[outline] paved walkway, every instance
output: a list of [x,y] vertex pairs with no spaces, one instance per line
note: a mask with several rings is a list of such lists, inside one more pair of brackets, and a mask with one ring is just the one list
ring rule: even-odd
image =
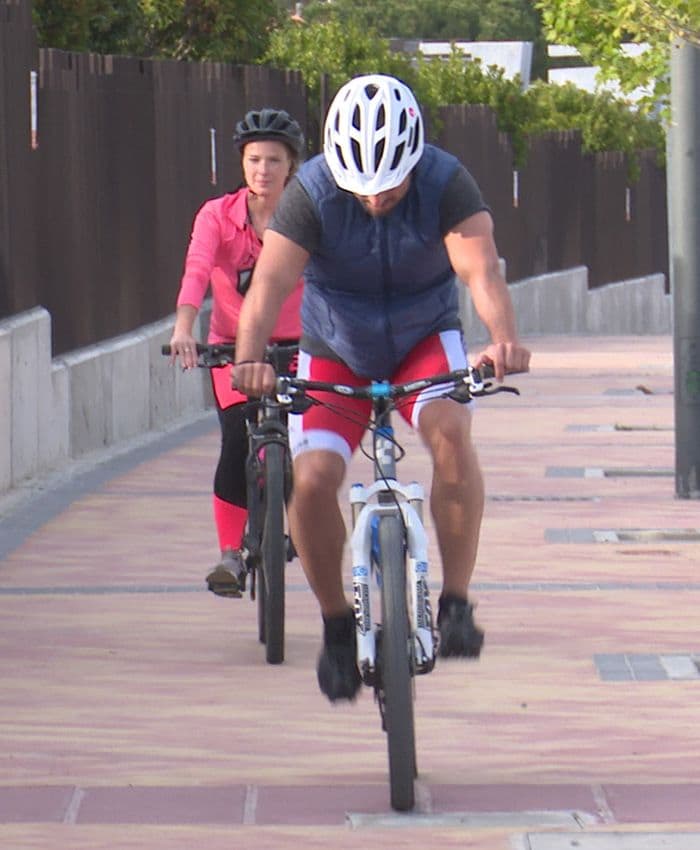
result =
[[[700,844],[700,515],[697,502],[675,499],[671,338],[533,338],[533,373],[517,378],[523,395],[480,401],[476,429],[489,496],[474,590],[488,641],[480,663],[446,661],[417,682],[418,812],[409,816],[391,815],[388,801],[385,744],[371,695],[366,691],[354,706],[330,706],[317,690],[314,670],[320,630],[315,604],[296,562],[288,571],[288,660],[281,668],[267,666],[256,638],[255,605],[248,600],[222,600],[203,591],[203,575],[216,556],[209,492],[218,433],[211,417],[11,505],[0,523],[0,845],[7,850],[178,850],[206,844],[207,850],[352,847],[556,850],[698,850]],[[426,478],[426,460],[413,435],[407,435],[402,478]],[[365,475],[358,457],[351,479]]]

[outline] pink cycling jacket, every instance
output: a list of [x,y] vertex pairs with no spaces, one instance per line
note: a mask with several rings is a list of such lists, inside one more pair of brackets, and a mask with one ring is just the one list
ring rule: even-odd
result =
[[[248,220],[247,202],[248,188],[213,199],[204,204],[196,215],[185,261],[185,267],[176,306],[187,304],[199,309],[211,284],[213,303],[208,343],[234,342],[243,297],[237,290],[239,272],[252,269],[263,245]],[[294,291],[285,301],[273,332],[273,339],[298,339],[301,333],[299,313],[302,294],[302,278]]]

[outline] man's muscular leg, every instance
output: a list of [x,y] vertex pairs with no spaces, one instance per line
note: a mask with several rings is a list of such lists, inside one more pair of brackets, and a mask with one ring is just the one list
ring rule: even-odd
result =
[[443,565],[443,590],[439,601],[438,622],[440,629],[440,655],[445,656],[478,657],[483,643],[483,632],[474,624],[471,604],[467,600],[467,589],[475,566],[484,502],[484,486],[478,459],[471,438],[471,416],[467,410],[448,400],[440,400],[427,405],[420,413],[419,428],[433,459],[433,476],[430,503]]
[[289,511],[291,533],[305,573],[312,590],[317,598],[324,618],[346,613],[349,605],[344,593],[342,577],[342,558],[345,539],[345,527],[338,501],[338,492],[345,476],[345,462],[337,453],[314,449],[298,455],[294,462],[294,486]]

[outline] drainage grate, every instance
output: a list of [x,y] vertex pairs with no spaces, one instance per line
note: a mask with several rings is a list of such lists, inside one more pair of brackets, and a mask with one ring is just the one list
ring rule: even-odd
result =
[[649,426],[625,425],[616,423],[614,426],[614,431],[640,431],[663,432],[673,432],[675,429],[671,426],[655,426],[653,425]]
[[600,679],[604,681],[651,681],[674,680],[700,680],[700,654],[690,654],[616,653],[611,654],[599,654],[594,656],[594,662]]
[[545,530],[544,534],[546,542],[555,543],[655,543],[661,542],[672,543],[691,543],[700,542],[700,529],[614,529],[557,528]]
[[517,495],[497,494],[488,497],[488,501],[499,502],[596,502],[600,501],[600,497],[590,496],[568,495]]
[[644,467],[613,467],[609,468],[593,467],[586,467],[548,466],[545,472],[545,477],[558,478],[566,477],[581,478],[656,477],[673,477],[675,473],[672,468]]
[[526,850],[700,850],[700,832],[637,832],[633,833],[613,832],[597,833],[591,832],[553,833],[528,833],[526,837]]
[[700,530],[696,529],[619,529],[615,530],[594,531],[595,542],[632,543],[649,543],[668,542],[685,543],[700,542]]
[[567,426],[565,430],[569,432],[590,432],[601,433],[624,432],[671,432],[675,429],[671,426],[641,425],[629,425],[618,423],[613,424],[571,424]]
[[674,470],[667,468],[605,468],[602,471],[604,477],[671,477],[675,475]]

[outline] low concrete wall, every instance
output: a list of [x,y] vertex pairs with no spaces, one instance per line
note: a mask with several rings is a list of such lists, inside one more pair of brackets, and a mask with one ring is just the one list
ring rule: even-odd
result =
[[[184,373],[160,354],[161,345],[169,342],[173,324],[172,316],[128,334],[51,360],[51,318],[44,308],[36,308],[0,322],[0,472],[0,496],[95,452],[122,445],[146,433],[162,431],[205,410],[213,404],[208,374],[203,370]],[[609,334],[663,334],[671,332],[671,297],[665,294],[663,274],[588,290],[586,268],[573,269],[513,283],[511,289],[521,335],[594,333]],[[466,287],[459,285],[461,309],[467,342],[473,347],[489,337],[474,311]],[[211,304],[206,304],[198,318],[194,335],[205,340]]]
[[[123,444],[150,431],[162,431],[182,420],[200,413],[213,403],[208,371],[204,370],[185,372],[171,364],[161,353],[161,345],[168,343],[172,334],[173,316],[141,328],[137,331],[51,360],[51,318],[45,308],[36,308],[0,322],[0,406],[5,413],[0,419],[0,495],[29,481],[55,471],[90,453]],[[208,303],[198,316],[194,331],[198,339],[206,338],[210,308]]]
[[[543,334],[665,334],[672,332],[672,298],[664,292],[665,280],[663,273],[609,285],[596,289],[588,290],[588,272],[586,266],[526,279],[510,285],[510,291],[517,317],[520,334],[524,336]],[[470,346],[488,341],[488,333],[476,314],[466,287],[462,286],[460,298],[462,321],[467,341]]]

